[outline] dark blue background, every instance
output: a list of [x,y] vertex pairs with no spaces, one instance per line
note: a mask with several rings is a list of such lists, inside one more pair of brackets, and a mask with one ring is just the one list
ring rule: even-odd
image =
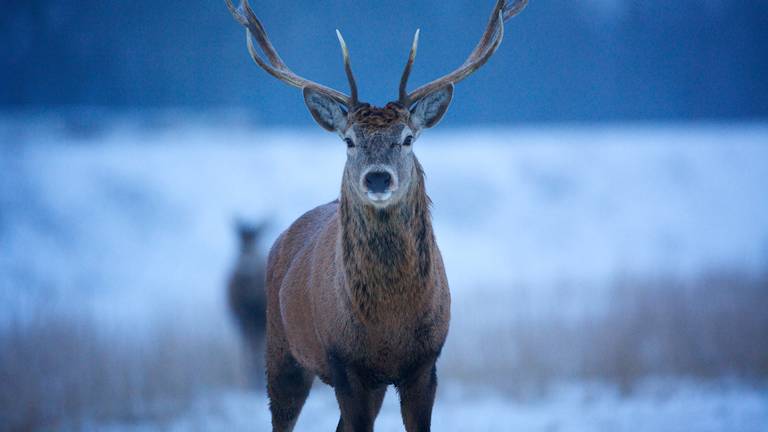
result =
[[[505,42],[487,67],[458,86],[455,104],[449,117],[451,124],[466,124],[562,121],[749,119],[766,117],[768,108],[768,2],[761,0],[687,0],[661,1],[607,0],[531,0],[528,9],[508,23]],[[301,125],[309,122],[299,92],[272,79],[254,65],[246,52],[243,30],[232,20],[222,0],[4,0],[0,24],[0,107],[6,110],[94,106],[122,109],[180,107],[196,109],[245,108],[259,123]],[[349,44],[363,99],[380,105],[393,97],[414,29],[422,28],[421,46],[411,85],[419,85],[458,66],[473,47],[484,27],[494,0],[252,1],[286,62],[299,73],[347,92],[335,30],[341,28]]]

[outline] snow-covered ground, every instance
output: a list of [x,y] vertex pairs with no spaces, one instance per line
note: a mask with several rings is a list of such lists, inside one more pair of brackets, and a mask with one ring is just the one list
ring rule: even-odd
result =
[[[620,274],[693,273],[716,265],[754,271],[768,263],[768,200],[764,199],[768,173],[768,126],[761,124],[735,126],[564,127],[543,129],[441,130],[426,133],[414,148],[426,169],[428,190],[434,202],[434,224],[454,293],[481,287],[529,287],[548,304],[550,288],[575,283],[594,287]],[[215,303],[234,249],[233,220],[238,217],[271,219],[269,241],[304,211],[337,197],[345,153],[337,138],[321,132],[268,131],[239,127],[183,122],[162,128],[148,128],[128,121],[85,134],[68,132],[49,126],[5,120],[0,131],[0,167],[3,171],[0,270],[1,303],[16,304],[19,283],[45,286],[70,296],[83,293],[100,308],[110,308],[119,296],[121,309],[107,314],[126,314],[185,303],[199,312],[199,306]],[[590,307],[589,298],[578,307]]]
[[[562,386],[528,403],[504,394],[501,388],[472,387],[478,371],[516,361],[506,346],[490,346],[521,316],[538,319],[593,316],[605,308],[605,287],[625,275],[695,275],[718,267],[748,274],[764,271],[768,264],[768,123],[733,125],[671,125],[521,128],[428,131],[414,146],[426,171],[436,233],[451,283],[455,313],[448,345],[440,362],[447,367],[435,413],[435,430],[648,431],[758,431],[768,425],[768,393],[764,387],[663,381],[621,397],[608,387],[579,383]],[[344,146],[334,136],[316,131],[261,130],[236,121],[169,119],[151,122],[133,118],[112,118],[97,126],[52,118],[0,118],[0,322],[34,320],[50,306],[99,321],[99,332],[151,339],[161,323],[191,329],[188,338],[230,331],[223,302],[223,283],[235,252],[234,218],[270,219],[269,242],[303,211],[336,198],[345,156]],[[264,430],[268,423],[265,399],[245,393],[228,392],[207,397],[178,418],[110,425],[115,430]],[[302,417],[299,430],[333,430],[338,413],[331,393],[318,383]],[[390,393],[376,430],[401,430],[395,395]],[[503,356],[491,365],[483,356]],[[93,430],[106,430],[101,422]]]
[[[768,424],[768,393],[763,389],[747,388],[725,384],[665,383],[651,383],[631,396],[621,397],[611,389],[598,385],[564,385],[548,397],[527,401],[520,401],[497,392],[470,388],[454,383],[443,384],[438,396],[433,415],[433,430],[448,432],[493,432],[506,431],[551,432],[637,432],[699,432],[716,431],[739,432],[762,432]],[[143,422],[92,426],[94,430],[114,432],[146,432],[160,429],[168,431],[268,431],[270,423],[266,397],[243,393],[230,393],[203,400],[187,413],[161,422]],[[296,431],[334,431],[338,420],[338,408],[333,394],[327,386],[316,383],[297,424]],[[376,423],[376,430],[382,432],[403,431],[396,392],[390,390]]]

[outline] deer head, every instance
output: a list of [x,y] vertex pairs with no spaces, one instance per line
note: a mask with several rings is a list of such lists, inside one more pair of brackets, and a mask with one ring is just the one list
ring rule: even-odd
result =
[[[455,84],[475,72],[489,60],[501,43],[504,33],[504,22],[523,10],[529,0],[517,0],[510,4],[505,0],[497,0],[484,33],[477,45],[463,64],[452,72],[408,93],[407,85],[418,47],[419,31],[415,34],[409,57],[401,78],[398,99],[380,108],[359,101],[356,83],[351,67],[349,52],[341,33],[337,30],[337,36],[341,46],[345,70],[350,85],[350,96],[338,91],[300,77],[290,70],[280,57],[270,41],[262,24],[246,0],[237,9],[230,0],[225,0],[230,11],[236,20],[245,27],[248,51],[255,62],[269,74],[290,85],[302,89],[306,105],[316,122],[326,130],[337,133],[347,145],[347,159],[344,182],[362,202],[381,208],[397,202],[407,194],[417,170],[411,147],[422,131],[439,123],[451,103]],[[259,55],[253,43],[254,38],[265,55],[266,60]]]

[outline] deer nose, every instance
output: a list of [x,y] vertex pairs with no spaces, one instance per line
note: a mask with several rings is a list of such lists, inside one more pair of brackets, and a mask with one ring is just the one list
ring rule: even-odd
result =
[[374,172],[370,172],[365,175],[365,185],[370,192],[377,193],[383,193],[387,191],[390,186],[392,182],[392,176],[387,172],[378,171]]

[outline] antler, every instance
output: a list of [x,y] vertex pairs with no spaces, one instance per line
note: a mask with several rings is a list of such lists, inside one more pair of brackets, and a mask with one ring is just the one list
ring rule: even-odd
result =
[[[299,88],[311,87],[317,91],[324,93],[328,96],[351,109],[358,105],[357,88],[349,60],[349,53],[340,32],[337,32],[344,59],[346,73],[349,81],[351,96],[345,94],[336,90],[306,79],[294,73],[283,61],[270,41],[262,24],[250,6],[247,0],[242,0],[239,8],[234,5],[231,0],[225,0],[228,8],[235,19],[246,28],[247,47],[252,59],[263,69],[274,77],[292,86]],[[253,37],[267,58],[268,62],[259,55],[253,43]]]
[[529,0],[515,0],[513,4],[509,5],[506,0],[497,0],[485,31],[480,41],[464,63],[454,71],[440,78],[418,88],[409,94],[407,92],[407,84],[416,54],[418,43],[419,31],[417,31],[412,45],[408,61],[406,65],[400,82],[399,101],[402,105],[408,107],[426,95],[449,84],[455,84],[473,73],[485,64],[495,52],[501,43],[504,35],[504,22],[521,12],[527,4]]

